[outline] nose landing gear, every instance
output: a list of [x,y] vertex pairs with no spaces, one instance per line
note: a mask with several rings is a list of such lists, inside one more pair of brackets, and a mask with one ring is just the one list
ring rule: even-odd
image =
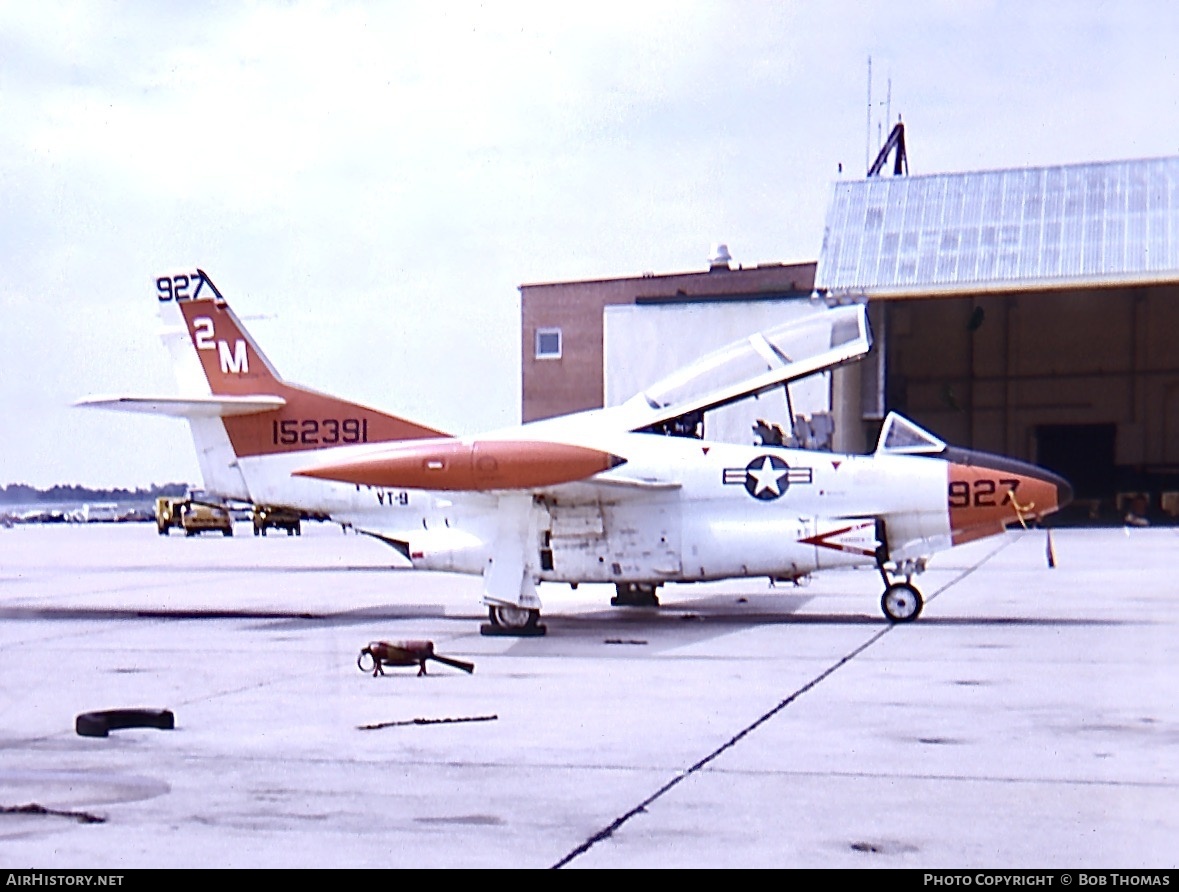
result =
[[903,582],[894,581],[886,566],[890,561],[884,519],[878,519],[876,533],[878,544],[876,552],[876,563],[884,583],[885,589],[881,599],[881,608],[886,618],[893,623],[911,622],[920,615],[924,602],[921,593],[911,582],[913,576],[925,569],[925,558],[907,560],[894,564],[896,574],[905,578]]

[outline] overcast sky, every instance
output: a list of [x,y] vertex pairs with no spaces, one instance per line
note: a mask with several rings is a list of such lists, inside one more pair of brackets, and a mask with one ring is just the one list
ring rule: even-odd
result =
[[1179,153],[1179,5],[1172,2],[835,2],[353,3],[30,3],[0,0],[0,484],[127,486],[200,478],[183,421],[70,408],[72,401],[91,393],[172,393],[176,385],[157,334],[155,277],[205,268],[285,377],[462,434],[519,420],[519,284],[705,269],[711,243],[724,241],[742,264],[818,259],[827,200],[841,162],[848,175],[862,176],[868,150],[867,59],[872,56],[874,114],[883,131],[889,78],[892,116],[904,115],[911,174],[1162,156]]

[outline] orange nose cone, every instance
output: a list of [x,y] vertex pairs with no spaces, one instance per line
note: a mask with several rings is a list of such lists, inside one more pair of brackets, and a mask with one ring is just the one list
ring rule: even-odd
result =
[[1013,523],[1028,524],[1053,513],[1072,501],[1072,490],[1067,481],[1053,473],[1033,465],[1006,458],[954,449],[948,468],[948,507],[953,544],[959,544],[1001,532]]
[[580,446],[534,441],[464,441],[448,439],[406,442],[379,452],[296,471],[295,475],[369,486],[450,491],[474,491],[528,489],[578,481],[617,466],[624,461],[612,454]]

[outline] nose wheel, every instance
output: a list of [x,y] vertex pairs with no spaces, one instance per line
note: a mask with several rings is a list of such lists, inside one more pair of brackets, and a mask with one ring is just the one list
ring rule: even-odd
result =
[[909,622],[917,618],[923,608],[923,599],[917,588],[907,582],[891,583],[885,590],[881,600],[881,607],[886,617],[893,623]]

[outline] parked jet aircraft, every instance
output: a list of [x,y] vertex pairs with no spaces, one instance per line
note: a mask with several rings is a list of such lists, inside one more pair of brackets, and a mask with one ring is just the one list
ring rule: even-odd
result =
[[744,577],[795,580],[827,567],[875,566],[884,581],[881,609],[893,623],[916,619],[924,603],[912,579],[934,552],[1000,532],[1013,523],[1041,519],[1072,499],[1067,481],[1043,469],[1007,458],[955,448],[895,413],[888,416],[872,455],[842,455],[771,444],[741,445],[705,440],[708,412],[863,357],[872,345],[865,306],[840,307],[758,333],[705,357],[618,406],[549,419],[473,437],[451,437],[435,429],[289,383],[280,377],[205,273],[157,279],[158,301],[181,392],[170,397],[95,397],[79,404],[184,417],[191,423],[206,490],[221,497],[324,514],[390,544],[416,568],[481,575],[491,634],[540,634],[539,581],[615,583],[617,604],[656,604],[660,584]]

